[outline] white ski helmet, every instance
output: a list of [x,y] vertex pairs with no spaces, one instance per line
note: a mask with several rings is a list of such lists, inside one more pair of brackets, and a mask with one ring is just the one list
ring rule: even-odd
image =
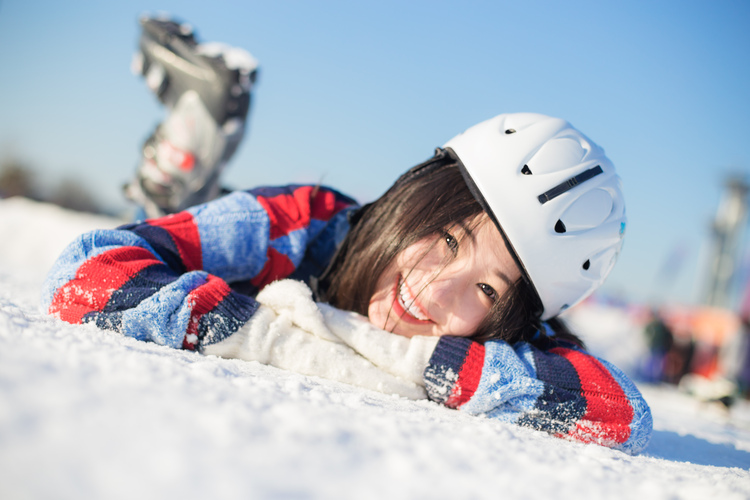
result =
[[500,114],[474,126],[447,142],[444,146],[456,155],[470,189],[497,226],[514,256],[541,299],[544,309],[540,318],[545,321],[583,300],[604,282],[618,257],[622,245],[626,222],[625,210],[620,178],[602,149],[564,120],[533,113]]

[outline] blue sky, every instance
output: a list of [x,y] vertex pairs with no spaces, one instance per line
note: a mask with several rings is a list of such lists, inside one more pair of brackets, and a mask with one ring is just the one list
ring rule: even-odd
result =
[[[726,174],[750,172],[750,1],[651,1],[605,2],[583,1],[284,1],[264,2],[194,1],[130,2],[0,0],[0,159],[12,157],[30,163],[47,183],[68,175],[88,185],[108,206],[125,208],[119,189],[134,171],[142,142],[164,115],[157,101],[128,69],[138,36],[137,16],[145,12],[169,12],[195,25],[202,40],[220,41],[246,48],[260,60],[261,69],[247,138],[227,171],[226,184],[239,188],[265,184],[323,181],[367,202],[382,193],[401,172],[431,155],[434,148],[469,126],[502,112],[529,111],[564,117],[605,148],[624,181],[629,224],[624,251],[603,292],[639,301],[700,302],[704,293],[709,230]],[[669,262],[675,266],[671,280],[658,279]]]

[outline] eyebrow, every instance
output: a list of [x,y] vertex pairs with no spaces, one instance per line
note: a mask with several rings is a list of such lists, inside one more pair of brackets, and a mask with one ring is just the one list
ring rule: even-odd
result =
[[473,230],[467,225],[465,221],[462,220],[455,223],[455,225],[460,227],[463,231],[463,232],[467,234],[474,243],[475,241],[475,237],[473,233]]
[[512,286],[513,282],[506,274],[499,270],[496,270],[496,273],[499,278],[506,283],[509,287]]
[[456,222],[456,225],[460,227],[465,233],[469,235],[469,236],[473,241],[474,237],[474,232],[464,220]]

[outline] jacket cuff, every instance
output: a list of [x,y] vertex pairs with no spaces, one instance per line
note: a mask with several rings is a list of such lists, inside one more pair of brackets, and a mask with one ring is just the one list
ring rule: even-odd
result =
[[212,294],[204,294],[196,298],[186,334],[183,343],[182,349],[203,351],[205,347],[222,341],[230,337],[252,318],[260,305],[254,298],[242,295],[229,289],[225,284],[226,290],[224,296],[220,293]]
[[445,336],[441,337],[430,359],[424,373],[425,385],[428,397],[432,400],[452,408],[458,408],[469,400],[474,394],[481,378],[485,354],[485,349],[483,345],[466,338]]

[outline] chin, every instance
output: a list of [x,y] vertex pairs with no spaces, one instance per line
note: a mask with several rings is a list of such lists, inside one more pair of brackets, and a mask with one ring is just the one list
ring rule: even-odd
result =
[[395,323],[395,326],[389,330],[393,333],[404,337],[411,338],[417,336],[432,336],[439,335],[431,328],[425,328],[421,325],[413,325],[402,320]]
[[392,333],[408,338],[411,338],[415,336],[419,335],[419,333],[407,328],[400,328],[398,324],[397,324],[395,328],[392,331]]

